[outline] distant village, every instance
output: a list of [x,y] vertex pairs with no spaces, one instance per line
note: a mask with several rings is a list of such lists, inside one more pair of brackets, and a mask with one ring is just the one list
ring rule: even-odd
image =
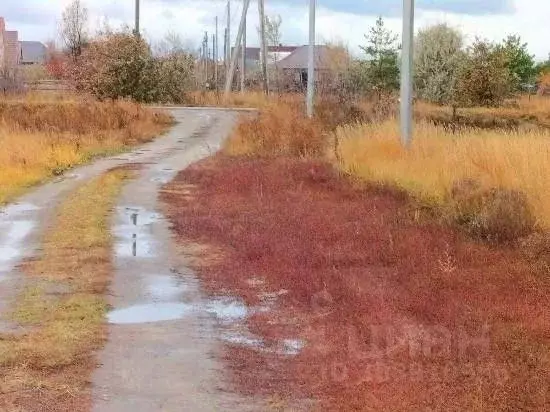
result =
[[47,51],[46,45],[38,41],[25,41],[19,40],[19,34],[17,30],[7,30],[5,18],[0,16],[0,71],[5,77],[9,77],[10,74],[14,74],[16,70],[19,66],[36,65],[40,65],[45,63]]

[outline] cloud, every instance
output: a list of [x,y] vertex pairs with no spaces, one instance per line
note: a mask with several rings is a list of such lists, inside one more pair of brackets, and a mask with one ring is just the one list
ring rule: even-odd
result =
[[[508,14],[513,12],[514,8],[511,0],[417,0],[416,7],[419,10],[430,10],[473,15],[502,14]],[[371,15],[396,16],[401,15],[403,3],[402,0],[387,0],[383,1],[377,0],[318,0],[318,7],[334,11],[356,14]],[[277,0],[276,2],[286,4],[290,6],[296,6],[296,0]]]

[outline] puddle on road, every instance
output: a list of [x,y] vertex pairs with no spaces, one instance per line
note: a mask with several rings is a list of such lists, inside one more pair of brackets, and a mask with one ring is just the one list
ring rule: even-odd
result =
[[[215,315],[217,319],[223,322],[236,322],[245,318],[248,312],[245,304],[235,300],[217,300],[213,301],[208,301],[205,305],[201,304],[192,304],[177,302],[163,302],[139,304],[122,309],[118,309],[111,311],[108,315],[108,322],[114,324],[138,324],[158,322],[171,321],[182,319],[191,314],[196,314],[207,313],[211,315]],[[178,287],[178,293],[183,290]]]
[[232,299],[219,299],[208,302],[206,306],[206,311],[210,314],[215,315],[217,319],[223,322],[233,322],[241,320],[247,317],[248,310],[245,304],[240,301]]
[[159,170],[157,169],[154,174],[151,178],[150,181],[154,183],[166,184],[170,182],[176,175],[177,174],[175,170],[163,168]]
[[11,271],[26,252],[25,243],[26,239],[36,226],[36,221],[31,219],[35,218],[32,213],[40,209],[36,206],[28,203],[12,204],[0,211],[0,276]]
[[191,305],[180,303],[153,303],[149,304],[137,305],[123,309],[115,310],[109,313],[108,318],[109,323],[114,324],[122,325],[139,324],[159,322],[172,321],[181,319],[187,316],[193,309]]
[[160,214],[146,210],[142,208],[126,207],[121,207],[118,212],[119,216],[118,220],[123,223],[116,225],[113,231],[117,239],[115,250],[117,257],[128,258],[138,257],[141,258],[150,258],[156,256],[157,244],[151,232],[153,224],[162,218]]
[[298,356],[305,347],[305,341],[298,339],[285,339],[277,341],[270,345],[267,345],[265,341],[261,338],[248,333],[238,332],[230,332],[222,335],[222,340],[227,343],[232,345],[248,347],[256,351],[275,354],[285,356]]
[[36,211],[40,209],[39,207],[33,204],[29,203],[18,203],[16,204],[12,204],[6,207],[2,210],[0,212],[0,218],[4,215],[11,216],[20,214],[30,212]]
[[174,300],[187,290],[187,288],[183,281],[180,281],[173,276],[167,275],[155,275],[147,277],[147,291],[154,301],[167,301]]

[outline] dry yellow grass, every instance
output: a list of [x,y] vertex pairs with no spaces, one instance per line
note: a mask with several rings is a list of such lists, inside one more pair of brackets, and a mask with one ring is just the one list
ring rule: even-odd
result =
[[243,108],[256,108],[261,109],[281,103],[298,100],[304,100],[303,95],[287,94],[272,94],[267,98],[263,92],[253,91],[242,94],[239,92],[233,92],[226,98],[222,90],[217,93],[214,91],[199,91],[191,94],[190,96],[192,104],[198,106],[215,107],[217,106]]
[[[523,96],[505,107],[491,108],[476,107],[474,108],[464,108],[458,109],[457,114],[462,117],[471,121],[473,125],[481,125],[486,124],[489,128],[494,124],[506,127],[506,125],[523,126],[540,126],[544,128],[550,128],[550,98],[541,96]],[[418,118],[435,119],[451,119],[453,110],[449,107],[435,105],[424,102],[418,102],[415,106],[415,112]]]
[[109,281],[112,267],[111,256],[112,241],[109,226],[111,212],[125,180],[131,175],[131,171],[118,169],[110,172],[84,185],[70,196],[58,209],[55,220],[45,235],[42,252],[38,260],[29,262],[24,269],[29,275],[28,281],[29,285],[20,297],[13,318],[30,329],[23,335],[0,335],[0,410],[81,410],[85,410],[88,399],[87,383],[90,371],[94,369],[93,352],[101,347],[105,337],[103,323],[107,306],[104,295]]
[[29,187],[61,173],[74,166],[87,162],[96,156],[120,152],[134,145],[148,141],[163,132],[171,124],[171,120],[167,115],[156,113],[131,102],[100,102],[74,97],[65,97],[60,100],[46,101],[33,96],[24,98],[0,99],[0,188],[0,204],[7,202]]
[[339,128],[336,133],[340,143],[340,168],[346,172],[365,180],[400,187],[426,201],[440,204],[448,200],[453,185],[463,179],[475,179],[486,187],[500,187],[518,190],[525,194],[541,226],[550,229],[550,181],[546,178],[550,173],[550,131],[513,132],[465,130],[452,134],[441,128],[422,122],[416,125],[414,140],[410,150],[405,150],[400,146],[398,124],[394,120],[380,124],[352,125]]

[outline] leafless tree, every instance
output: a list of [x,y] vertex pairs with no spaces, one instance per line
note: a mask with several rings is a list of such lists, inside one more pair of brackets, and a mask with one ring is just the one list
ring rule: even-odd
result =
[[88,10],[81,0],[73,0],[64,11],[62,16],[61,31],[61,36],[65,46],[73,60],[77,60],[82,53],[83,47],[88,42]]

